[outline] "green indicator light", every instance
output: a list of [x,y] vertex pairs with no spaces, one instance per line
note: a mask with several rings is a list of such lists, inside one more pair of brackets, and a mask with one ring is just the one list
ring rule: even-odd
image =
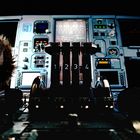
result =
[[104,29],[108,26],[104,25],[94,25],[94,28],[99,29]]
[[98,26],[96,25],[93,27],[98,28]]

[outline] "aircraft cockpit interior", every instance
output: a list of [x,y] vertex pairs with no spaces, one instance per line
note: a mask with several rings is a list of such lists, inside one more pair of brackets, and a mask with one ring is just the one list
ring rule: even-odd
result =
[[[136,140],[140,139],[140,114],[139,110],[140,104],[140,30],[140,16],[106,15],[96,15],[29,15],[7,16],[0,16],[0,34],[6,36],[11,45],[11,52],[15,67],[9,81],[9,86],[0,90],[0,140],[44,140],[52,138],[73,138],[77,136],[80,138],[87,138],[91,136],[98,140],[106,139],[109,140]],[[0,38],[0,69],[5,71],[5,75],[1,74],[0,78],[5,76],[7,71],[11,71],[9,67],[4,67],[10,60],[11,55],[6,54],[7,46],[3,47],[6,43],[4,42],[6,37]],[[2,81],[0,80],[0,88]],[[4,43],[1,45],[2,40]]]

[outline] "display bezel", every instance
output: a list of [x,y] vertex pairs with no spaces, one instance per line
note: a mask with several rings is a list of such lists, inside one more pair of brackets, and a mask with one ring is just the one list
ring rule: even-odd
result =
[[119,75],[118,71],[100,71],[100,75],[103,79],[107,79],[108,80],[110,85],[119,85],[120,84],[119,79]]
[[21,82],[20,87],[21,88],[30,88],[34,80],[37,76],[41,76],[41,73],[37,71],[38,72],[22,72],[22,73],[20,84]]
[[[71,42],[69,43],[76,42],[87,42],[89,39],[89,32],[88,34],[89,30],[88,28],[89,26],[88,18],[57,18],[55,19],[54,20],[54,42],[61,42],[59,43],[66,42]],[[74,39],[72,39],[65,41],[67,40],[59,41],[57,39],[57,23],[60,22],[78,22],[76,23],[80,22],[82,22],[80,21],[85,22],[85,28],[84,26],[85,30],[85,39],[82,40],[84,41],[77,40],[79,39],[75,40],[75,39],[73,36]],[[70,28],[69,29],[70,31]]]
[[47,34],[49,30],[49,22],[46,20],[38,20],[34,22],[34,27],[33,32],[37,34]]

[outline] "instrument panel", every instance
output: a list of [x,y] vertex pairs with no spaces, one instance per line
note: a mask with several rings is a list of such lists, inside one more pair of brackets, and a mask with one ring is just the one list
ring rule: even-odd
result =
[[[140,30],[139,25],[140,17],[108,15],[27,15],[20,16],[0,17],[0,30],[8,37],[12,44],[12,50],[15,61],[16,68],[12,76],[10,88],[18,89],[24,92],[22,100],[20,96],[20,101],[23,101],[23,107],[19,109],[25,109],[22,113],[16,125],[16,122],[13,127],[18,128],[19,123],[21,126],[15,133],[22,138],[27,137],[27,135],[37,130],[40,138],[42,130],[49,135],[52,129],[61,134],[61,129],[66,128],[67,133],[71,132],[71,127],[77,133],[86,128],[87,133],[95,131],[94,127],[98,128],[94,121],[100,116],[103,121],[103,126],[101,126],[101,122],[99,119],[99,127],[104,127],[109,130],[109,135],[112,130],[116,133],[116,116],[115,111],[116,109],[118,114],[118,96],[126,89],[133,87],[140,87],[139,83],[140,75],[138,66],[140,62],[140,41],[139,43]],[[20,122],[23,115],[30,122]],[[124,122],[124,126],[128,128],[124,120],[120,121],[121,115],[118,124]],[[103,83],[107,86],[103,88],[97,88],[97,85],[101,86]],[[106,115],[109,119],[106,124],[104,123]],[[43,123],[38,125],[38,121],[43,120]],[[104,79],[102,84],[100,80],[100,78]],[[13,134],[14,129],[9,131]],[[8,116],[6,112],[4,118]],[[113,126],[111,121],[113,116]],[[3,136],[7,135],[7,131]],[[104,83],[108,81],[110,83]]]
[[[105,15],[41,15],[30,15],[28,16],[24,15],[22,16],[16,16],[6,17],[0,20],[0,26],[3,22],[7,22],[4,20],[10,18],[9,22],[16,22],[17,26],[13,27],[15,40],[13,38],[13,54],[15,55],[17,68],[12,78],[11,83],[11,87],[17,87],[21,89],[26,90],[30,89],[33,79],[37,76],[42,76],[45,82],[46,88],[50,88],[52,84],[52,73],[54,73],[52,68],[54,62],[53,58],[55,54],[59,56],[55,58],[60,60],[57,62],[58,72],[57,78],[58,77],[59,85],[63,85],[64,79],[72,85],[74,83],[72,79],[75,77],[76,73],[78,74],[77,78],[78,84],[84,84],[83,78],[87,76],[86,67],[89,68],[90,77],[89,80],[90,86],[94,88],[98,77],[98,75],[110,80],[109,81],[112,91],[119,91],[128,87],[129,86],[127,73],[125,63],[125,58],[132,58],[139,59],[139,43],[137,38],[136,44],[128,41],[132,39],[134,40],[134,36],[139,35],[135,28],[139,29],[137,22],[140,21],[138,17],[125,16]],[[86,46],[84,50],[84,44],[90,44],[90,52]],[[85,54],[88,54],[89,59],[84,62]],[[51,45],[54,43],[59,45]],[[68,67],[68,72],[65,72]]]

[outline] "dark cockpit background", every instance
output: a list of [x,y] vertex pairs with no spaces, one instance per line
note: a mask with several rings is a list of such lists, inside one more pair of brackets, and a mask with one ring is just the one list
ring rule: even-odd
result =
[[96,14],[105,15],[109,14],[118,15],[140,15],[139,6],[138,1],[134,0],[125,1],[123,0],[50,0],[52,1],[44,0],[39,1],[27,0],[19,0],[21,1],[15,0],[11,0],[13,1],[2,1],[3,5],[2,3],[1,6],[3,10],[0,11],[0,15],[43,15],[54,15],[60,14],[64,15],[71,14],[69,15],[75,14],[79,15],[80,14],[86,15],[87,14]]

